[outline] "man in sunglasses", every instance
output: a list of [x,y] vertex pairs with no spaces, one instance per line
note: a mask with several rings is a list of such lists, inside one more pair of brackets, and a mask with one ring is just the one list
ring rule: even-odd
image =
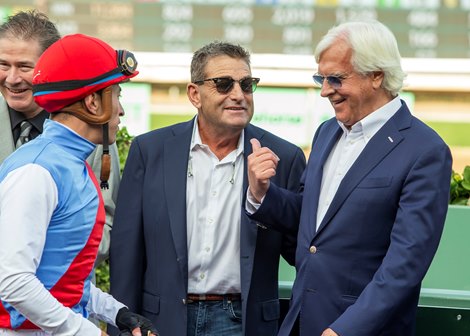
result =
[[267,230],[248,219],[242,207],[242,199],[247,185],[246,158],[251,152],[250,139],[257,138],[263,145],[274,148],[280,159],[278,173],[273,179],[278,184],[292,191],[298,191],[301,174],[305,167],[305,158],[301,149],[250,123],[254,111],[253,98],[259,79],[252,76],[249,53],[240,46],[222,42],[214,42],[202,47],[194,53],[191,64],[191,82],[187,86],[187,96],[197,111],[196,117],[190,121],[153,131],[135,138],[130,149],[119,192],[117,210],[111,238],[111,293],[131,308],[152,320],[163,335],[194,336],[248,335],[253,336],[277,334],[280,312],[280,303],[278,297],[278,269],[280,254],[291,264],[294,260],[295,234],[289,235]]
[[[119,84],[137,75],[137,63],[131,52],[115,50],[103,41],[86,35],[76,34],[63,37],[48,47],[37,61],[32,78],[35,103],[52,115],[45,121],[43,133],[20,147],[4,161],[0,168],[0,266],[0,336],[26,335],[43,336],[53,335],[102,336],[107,334],[86,318],[90,315],[118,326],[124,335],[158,335],[149,319],[129,311],[126,306],[95,287],[91,282],[92,273],[105,222],[105,211],[99,183],[86,159],[99,143],[105,148],[115,141],[120,118],[124,113],[119,100],[121,90]],[[101,170],[110,170],[108,161]]]
[[308,164],[302,183],[305,187],[302,194],[295,194],[278,186],[272,177],[278,163],[275,152],[253,141],[253,153],[249,160],[249,198],[255,211],[251,217],[262,222],[272,230],[299,232],[296,259],[297,276],[293,286],[290,308],[278,334],[282,336],[292,335],[296,321],[300,322],[300,335],[317,336],[414,336],[416,313],[421,284],[438,246],[447,212],[452,161],[449,148],[435,132],[413,116],[399,94],[406,74],[402,71],[396,39],[387,27],[376,21],[345,23],[331,29],[318,44],[315,53],[319,71],[314,77],[323,97],[328,98],[334,109],[336,117],[323,123],[316,131]]

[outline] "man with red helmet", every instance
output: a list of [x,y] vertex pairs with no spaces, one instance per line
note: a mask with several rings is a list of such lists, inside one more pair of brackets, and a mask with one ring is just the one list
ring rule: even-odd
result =
[[40,136],[22,146],[6,159],[0,168],[0,236],[5,238],[0,245],[0,335],[107,335],[86,318],[91,315],[105,322],[117,325],[124,335],[158,335],[150,320],[131,312],[121,303],[95,287],[90,281],[103,229],[105,214],[99,183],[85,160],[98,144],[103,144],[104,154],[101,180],[106,181],[109,170],[109,159],[106,152],[108,144],[114,142],[120,119],[124,112],[119,101],[120,84],[137,75],[137,62],[131,52],[114,49],[101,40],[79,34],[64,37],[50,46],[37,61],[33,77],[34,101],[52,115],[44,124],[44,131]]
[[[61,37],[57,27],[45,14],[33,9],[16,12],[10,16],[6,17],[4,22],[0,25],[0,164],[18,147],[42,133],[44,121],[49,118],[50,114],[35,103],[32,90],[32,81],[34,68],[39,58],[44,51]],[[111,159],[111,173],[107,182],[110,189],[102,189],[106,213],[106,220],[96,262],[95,267],[108,258],[110,238],[120,180],[120,163],[117,145],[112,143],[109,147]],[[87,159],[96,176],[100,176],[103,146],[99,144]]]

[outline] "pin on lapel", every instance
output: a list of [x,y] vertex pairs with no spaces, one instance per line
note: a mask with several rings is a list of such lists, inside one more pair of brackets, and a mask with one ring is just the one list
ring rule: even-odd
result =
[[389,136],[388,138],[391,143],[392,143],[395,141]]

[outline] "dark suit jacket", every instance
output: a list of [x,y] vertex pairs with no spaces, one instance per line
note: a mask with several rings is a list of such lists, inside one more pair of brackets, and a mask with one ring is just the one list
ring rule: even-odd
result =
[[[341,336],[372,336],[385,335],[404,336],[413,335],[416,311],[421,282],[432,260],[440,239],[447,210],[452,159],[448,147],[435,132],[411,115],[403,101],[402,107],[373,137],[345,176],[319,228],[315,232],[317,209],[324,164],[341,131],[335,118],[326,122],[316,131],[306,172],[303,178],[304,186],[303,197],[292,195],[272,184],[261,207],[252,217],[279,230],[295,229],[295,223],[300,221],[296,259],[297,276],[293,288],[293,295],[289,311],[278,335],[288,335],[296,319],[300,315],[300,335],[318,336],[329,326]],[[301,207],[300,219],[297,213]]]
[[[187,319],[185,300],[187,294],[188,274],[188,261],[186,223],[186,183],[189,152],[194,120],[150,132],[135,138],[130,149],[122,179],[111,239],[110,265],[111,279],[111,294],[117,299],[128,305],[130,309],[151,319],[161,334],[175,336],[186,335]],[[281,253],[289,262],[294,263],[295,245],[295,234],[290,240],[278,232],[263,229],[251,223],[242,208],[240,252],[243,330],[245,335],[273,335],[277,334],[280,309],[278,297],[278,264]],[[244,154],[245,158],[244,187],[247,187],[246,158],[252,151],[249,139],[258,138],[262,145],[270,148],[281,158],[276,175],[273,179],[278,185],[294,191],[299,189],[301,175],[305,167],[305,156],[299,148],[253,125],[248,125],[245,130]]]

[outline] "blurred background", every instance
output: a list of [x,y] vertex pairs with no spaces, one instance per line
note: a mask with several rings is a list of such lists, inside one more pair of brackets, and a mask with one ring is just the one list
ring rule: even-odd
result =
[[57,25],[62,34],[83,33],[101,38],[117,49],[127,49],[135,53],[139,63],[140,74],[132,82],[123,85],[122,101],[126,111],[122,124],[134,135],[193,117],[196,112],[186,97],[186,84],[189,80],[189,68],[192,52],[211,40],[224,40],[239,43],[252,53],[252,75],[262,79],[255,95],[255,114],[253,122],[301,146],[308,154],[312,136],[319,123],[333,115],[331,107],[313,86],[312,76],[316,71],[316,63],[313,56],[314,47],[330,27],[343,21],[362,18],[375,18],[387,25],[396,35],[403,60],[403,66],[408,75],[402,96],[414,114],[437,131],[450,146],[454,157],[454,170],[460,173],[470,160],[470,0],[239,0],[235,2],[219,0],[187,0],[183,1],[159,0],[0,0],[0,22],[18,10],[37,9],[47,14]]

